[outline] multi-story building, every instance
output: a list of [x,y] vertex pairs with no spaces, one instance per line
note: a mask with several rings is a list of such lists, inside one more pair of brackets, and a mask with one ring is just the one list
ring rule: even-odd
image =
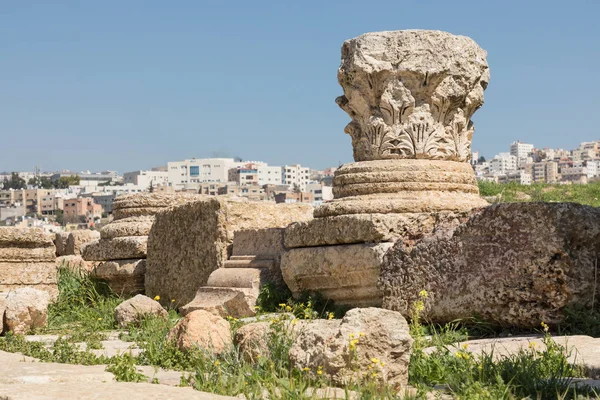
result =
[[497,175],[497,182],[500,183],[516,182],[522,185],[532,185],[532,176],[528,173],[523,170],[519,170],[517,171],[510,171],[506,173]]
[[168,162],[168,184],[178,190],[182,190],[188,188],[193,188],[198,189],[200,183],[209,182],[227,182],[229,178],[229,170],[245,164],[230,158],[215,158],[199,159],[193,158],[193,159],[175,162]]
[[293,192],[287,191],[289,192],[283,192],[275,194],[275,199],[276,203],[302,203],[313,204],[313,197],[311,193],[305,192]]
[[282,171],[281,167],[275,166],[269,166],[265,163],[259,162],[250,162],[229,170],[229,182],[235,182],[240,185],[261,185],[272,184],[277,185],[282,183]]
[[562,182],[567,182],[580,184],[584,184],[588,183],[588,173],[586,167],[578,166],[580,167],[568,167],[562,168],[560,173]]
[[509,172],[517,171],[517,157],[508,153],[499,153],[490,161],[489,166],[489,172],[492,174],[505,174]]
[[33,213],[45,215],[50,215],[54,214],[56,209],[55,204],[55,196],[56,190],[48,189],[21,189],[15,190],[12,189],[8,190],[0,191],[0,205],[11,206],[23,204],[26,208],[28,213]]
[[94,220],[101,219],[103,210],[101,205],[95,203],[93,198],[89,197],[80,197],[78,198],[69,200],[64,202],[64,220],[67,222],[73,222],[83,220],[89,224],[93,224]]
[[558,164],[553,161],[546,161],[544,162],[539,162],[527,164],[523,167],[525,172],[531,175],[533,183],[556,183],[559,181],[560,177],[558,173]]
[[148,188],[158,186],[168,186],[168,179],[169,175],[167,170],[162,170],[158,168],[154,168],[151,170],[141,170],[130,172],[124,173],[123,178],[123,182],[126,184],[131,184],[140,186]]
[[533,161],[532,155],[534,150],[533,144],[529,144],[523,143],[519,141],[514,141],[510,146],[510,155],[516,157],[517,169],[529,162]]
[[282,178],[282,183],[287,186],[291,189],[296,189],[302,191],[306,191],[306,185],[310,180],[310,168],[302,167],[299,163],[294,165],[286,165],[283,167]]
[[324,185],[323,183],[311,182],[306,185],[306,191],[313,196],[313,205],[317,206],[321,204],[325,201],[333,200],[333,187]]

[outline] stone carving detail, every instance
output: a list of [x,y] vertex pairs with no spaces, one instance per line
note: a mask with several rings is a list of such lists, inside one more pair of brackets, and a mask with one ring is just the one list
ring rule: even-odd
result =
[[342,48],[342,63],[338,72],[338,80],[344,90],[344,95],[337,98],[336,103],[353,118],[344,131],[352,137],[355,161],[367,161],[385,159],[410,158],[458,161],[468,161],[471,153],[470,146],[474,129],[471,117],[483,104],[483,93],[490,77],[485,52],[470,38],[437,31],[395,31],[371,33],[346,41]]

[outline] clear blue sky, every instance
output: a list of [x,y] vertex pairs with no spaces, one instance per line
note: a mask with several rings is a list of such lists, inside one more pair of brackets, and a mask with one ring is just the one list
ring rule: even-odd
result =
[[431,0],[411,1],[283,1],[161,1],[137,0],[115,1],[0,1],[0,171],[31,170],[37,164],[44,170],[112,169],[125,172],[192,157],[226,156],[265,161],[271,164],[300,163],[317,169],[352,161],[350,139],[342,130],[350,118],[333,102],[342,92],[336,79],[342,41],[366,32],[405,29],[436,29],[469,36],[487,50],[491,74],[485,105],[474,116],[476,128],[473,148],[488,157],[508,149],[510,142],[518,139],[541,146],[573,148],[581,141],[600,139],[597,117],[600,112],[600,1],[524,1],[435,1]]

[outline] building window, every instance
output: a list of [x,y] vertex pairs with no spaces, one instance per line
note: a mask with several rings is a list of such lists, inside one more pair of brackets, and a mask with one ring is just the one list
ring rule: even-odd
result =
[[190,166],[190,176],[198,176],[200,175],[199,166]]

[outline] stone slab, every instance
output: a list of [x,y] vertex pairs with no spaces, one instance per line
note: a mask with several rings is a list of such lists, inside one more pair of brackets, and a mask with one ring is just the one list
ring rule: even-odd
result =
[[92,242],[85,246],[83,250],[83,258],[87,261],[104,261],[128,259],[135,259],[146,258],[147,248],[147,237],[143,236],[133,236],[129,237],[119,237],[108,240],[100,240]]
[[57,283],[57,268],[55,262],[32,262],[14,263],[0,262],[0,291],[6,285],[21,285],[25,286],[34,285],[49,285]]
[[0,248],[7,247],[54,247],[53,239],[51,235],[44,232],[44,230],[40,228],[26,228],[4,227],[0,227]]
[[105,226],[100,230],[101,238],[104,239],[112,239],[117,237],[138,236],[146,236],[149,234],[154,218],[153,216],[141,216],[139,217],[133,217],[117,220],[114,221]]
[[381,263],[386,252],[392,247],[394,243],[381,243],[379,244],[359,244],[302,248],[292,249],[285,253],[282,259],[281,267],[284,280],[294,295],[298,296],[304,291],[318,291],[326,298],[334,301],[338,304],[353,306],[381,306],[383,294],[377,287]]
[[42,261],[54,262],[56,258],[55,250],[54,246],[50,247],[39,247],[35,248],[13,247],[0,247],[0,262],[44,262]]
[[283,228],[269,228],[265,229],[255,229],[238,231],[234,233],[233,242],[232,255],[236,256],[253,255],[259,258],[268,258],[279,259],[285,250],[283,243]]
[[186,315],[197,310],[204,310],[224,318],[229,316],[239,318],[254,316],[256,313],[253,306],[247,301],[247,297],[243,291],[227,288],[201,287],[196,294],[195,298],[189,303],[179,309],[182,315]]
[[458,213],[450,212],[443,212],[439,213],[374,214],[364,214],[346,215],[331,217],[317,218],[307,222],[294,223],[285,229],[284,240],[286,248],[310,247],[317,246],[376,242],[394,242],[400,239],[408,245],[413,244],[425,236],[431,234],[439,225],[458,224],[468,219],[469,212]]
[[81,255],[82,248],[88,243],[95,240],[100,238],[100,232],[84,229],[83,229],[81,230],[76,230],[71,232],[68,237],[65,249],[65,255]]
[[101,262],[92,270],[92,275],[107,282],[112,291],[117,294],[127,296],[144,293],[144,283],[146,268],[146,259],[129,259],[127,260],[117,260]]

